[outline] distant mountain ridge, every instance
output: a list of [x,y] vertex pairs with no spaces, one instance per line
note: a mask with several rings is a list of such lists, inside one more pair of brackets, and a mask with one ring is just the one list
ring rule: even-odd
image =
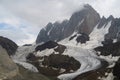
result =
[[45,42],[49,41],[50,40],[55,41],[59,41],[66,38],[67,37],[68,37],[74,33],[75,32],[79,33],[83,33],[90,34],[93,29],[98,22],[100,21],[100,17],[99,15],[90,5],[86,4],[83,9],[79,11],[74,13],[69,20],[65,20],[61,23],[56,22],[52,24],[53,23],[48,23],[46,27],[42,29],[41,30],[37,38],[36,43]]
[[99,29],[105,27],[105,25],[107,25],[111,20],[111,24],[109,30],[109,32],[103,37],[105,37],[105,41],[117,39],[115,40],[118,40],[119,42],[120,38],[120,34],[119,36],[120,30],[120,18],[115,18],[111,15],[107,18],[104,17],[104,15],[101,19],[99,13],[92,8],[89,4],[85,4],[83,9],[79,11],[74,13],[69,20],[64,20],[64,21],[60,23],[58,22],[52,23],[48,23],[45,28],[41,29],[38,36],[36,40],[36,43],[46,42],[49,41],[53,41],[58,42],[66,38],[71,36],[74,33],[79,34],[83,33],[89,36],[89,35],[93,30],[97,25],[98,30]]

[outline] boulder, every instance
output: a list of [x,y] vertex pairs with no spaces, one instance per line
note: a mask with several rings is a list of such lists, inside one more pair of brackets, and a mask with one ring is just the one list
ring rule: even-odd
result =
[[6,50],[0,46],[0,79],[6,79],[11,78],[17,75],[19,72],[17,65],[12,61],[8,54]]
[[0,36],[0,45],[4,48],[5,48],[8,54],[10,55],[14,55],[18,47],[16,43],[9,39],[4,37]]

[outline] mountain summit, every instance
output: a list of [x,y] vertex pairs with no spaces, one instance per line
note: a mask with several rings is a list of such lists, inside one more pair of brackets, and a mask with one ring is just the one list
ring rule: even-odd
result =
[[[69,37],[70,39],[68,40],[70,40],[75,37],[76,37],[76,41],[79,42],[86,43],[84,42],[89,41],[89,37],[90,38],[93,40],[92,38],[97,37],[97,39],[102,38],[102,41],[100,42],[104,41],[105,45],[107,40],[107,43],[111,42],[115,40],[120,41],[120,18],[115,18],[111,15],[107,18],[104,17],[104,15],[101,19],[99,13],[97,13],[97,11],[92,8],[89,4],[84,4],[86,5],[83,5],[82,9],[81,9],[78,11],[72,14],[72,15],[69,20],[65,20],[61,23],[57,22],[53,23],[48,23],[46,27],[40,30],[40,32],[36,40],[36,43],[46,42],[51,40],[52,41],[58,42]],[[77,34],[79,35],[79,34],[83,36],[77,36]],[[95,30],[96,28],[96,32]],[[97,35],[99,36],[96,36]]]
[[98,23],[100,21],[100,17],[99,15],[90,5],[86,4],[85,4],[81,10],[74,13],[69,20],[65,20],[61,23],[57,22],[53,23],[48,23],[46,27],[42,29],[41,30],[37,38],[36,43],[46,42],[51,40],[54,41],[59,41],[68,37],[74,33],[75,32],[80,33],[84,33],[88,35],[90,34],[93,29]]

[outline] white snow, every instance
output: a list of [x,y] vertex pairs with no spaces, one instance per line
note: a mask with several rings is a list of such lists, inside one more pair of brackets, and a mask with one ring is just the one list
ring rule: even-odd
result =
[[110,68],[114,67],[116,61],[118,61],[118,60],[120,57],[120,56],[111,56],[113,55],[104,56],[100,55],[99,57],[102,59],[106,60],[109,64],[108,68],[109,67]]
[[99,46],[102,46],[101,42],[105,40],[104,39],[105,35],[110,31],[108,31],[111,25],[111,20],[110,23],[109,21],[107,25],[105,24],[106,25],[102,25],[104,26],[99,29],[98,27],[97,29],[98,25],[94,28],[94,30],[90,33],[89,38],[90,36],[90,40],[86,42],[88,43],[85,44],[85,46],[81,46],[88,49],[92,48],[92,49]]
[[61,68],[59,73],[62,73],[66,71],[65,69]]
[[117,39],[115,39],[114,38],[113,43],[116,43],[117,41]]
[[78,31],[79,30],[77,30],[80,25],[84,22],[84,19],[82,19],[78,24],[75,29]]
[[39,51],[34,55],[42,57],[44,56],[48,56],[52,54],[52,53],[56,54],[60,54],[59,53],[54,51],[54,47],[53,49],[46,49],[42,51]]
[[54,24],[48,32],[47,34],[49,37],[51,30],[52,32],[52,30],[54,26]]
[[33,65],[26,62],[21,61],[14,59],[13,60],[14,62],[20,65],[29,70],[33,72],[38,72],[37,68],[33,66]]
[[100,77],[97,79],[104,80],[114,80],[114,76],[113,73],[108,73],[108,76],[106,77]]
[[35,45],[31,46],[24,46],[18,47],[18,48],[15,55],[13,56],[11,56],[11,57],[15,63],[16,63],[24,67],[25,68],[34,72],[38,72],[37,68],[35,67],[31,64],[26,62],[26,58],[28,54],[34,51]]
[[32,52],[33,52],[35,48],[34,44],[33,46],[24,46],[18,47],[18,48],[14,56],[11,57],[14,59],[16,59],[20,61],[24,61],[25,63],[27,55]]

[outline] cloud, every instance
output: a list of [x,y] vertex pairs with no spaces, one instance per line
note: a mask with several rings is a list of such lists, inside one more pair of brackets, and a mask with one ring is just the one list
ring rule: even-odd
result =
[[27,44],[35,42],[35,40],[39,31],[39,28],[37,27],[33,27],[29,25],[29,23],[24,20],[17,17],[13,15],[2,7],[0,7],[0,11],[3,13],[0,13],[0,36],[3,36],[8,38],[12,40],[18,44],[18,45],[22,45],[27,43]]
[[[120,12],[120,8],[119,6],[120,0],[0,0],[0,23],[4,23],[9,24],[11,29],[8,29],[0,30],[0,35],[5,35],[9,34],[9,36],[7,37],[11,38],[12,36],[12,40],[15,40],[18,44],[18,42],[21,43],[25,42],[27,43],[28,41],[33,42],[37,36],[40,29],[44,27],[48,22],[54,22],[59,20],[61,21],[64,19],[69,19],[70,17],[73,13],[81,8],[81,4],[88,4],[92,5],[95,10],[102,16],[108,17],[110,15],[114,15],[115,17],[119,17]],[[15,34],[16,36],[18,39],[15,39]],[[16,29],[16,32],[14,32],[14,29]],[[18,35],[21,36],[18,38],[17,34]],[[20,30],[20,33],[16,33],[19,32]],[[21,40],[18,40],[19,38]]]
[[[10,23],[11,24],[3,22],[1,23],[0,24],[0,36],[3,36],[8,38],[12,40],[18,44],[19,45],[27,44],[31,44],[31,43],[35,42],[35,40],[37,36],[38,35],[35,35],[39,33],[33,32],[31,31],[33,31],[33,27],[31,28],[30,26],[24,25],[23,27],[23,24],[20,24],[16,26],[14,24]],[[36,29],[35,31],[37,31]]]
[[103,0],[105,1],[101,0],[0,0],[0,4],[4,6],[7,9],[12,12],[16,15],[22,18],[23,18],[35,26],[44,27],[47,23],[51,21],[52,22],[56,21],[57,20],[62,20],[66,18],[69,18],[72,14],[74,11],[79,9],[81,4],[86,3],[91,4],[100,14],[105,16],[108,17],[108,15],[112,14],[113,15],[116,17],[118,17],[120,13],[119,9],[120,11],[119,5],[120,1],[118,0]]

